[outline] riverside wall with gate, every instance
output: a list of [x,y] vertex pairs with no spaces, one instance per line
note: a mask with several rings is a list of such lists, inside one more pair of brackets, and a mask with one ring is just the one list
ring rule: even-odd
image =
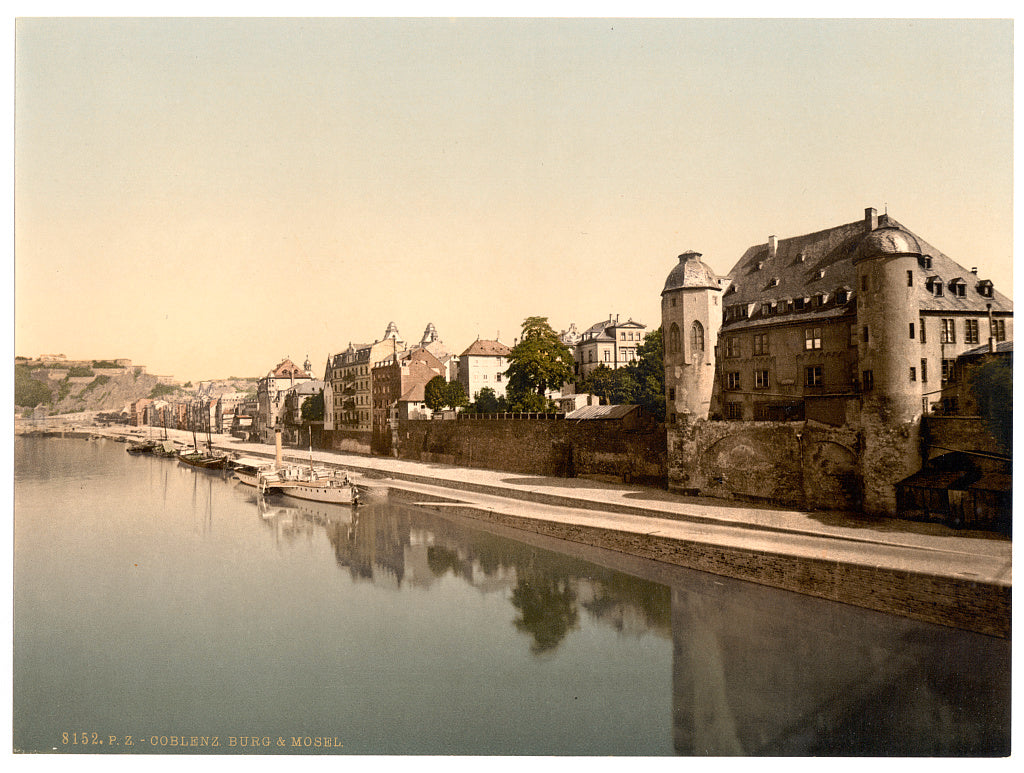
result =
[[618,421],[570,421],[550,415],[539,414],[533,417],[444,420],[399,420],[388,438],[391,455],[402,459],[554,477],[586,477],[644,484],[663,487],[665,479],[665,452],[664,429],[658,424],[627,429]]

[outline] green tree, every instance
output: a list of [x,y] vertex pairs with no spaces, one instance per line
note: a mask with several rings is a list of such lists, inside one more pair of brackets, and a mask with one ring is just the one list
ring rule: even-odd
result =
[[310,396],[303,401],[300,412],[301,418],[304,422],[314,422],[323,420],[324,416],[324,398],[323,389],[315,395]]
[[434,411],[441,410],[446,407],[451,408],[463,407],[467,404],[466,395],[460,382],[447,382],[443,376],[436,376],[429,381],[425,387],[424,399],[427,407]]
[[661,327],[649,333],[638,350],[638,360],[634,363],[630,363],[627,368],[633,380],[636,389],[634,401],[643,408],[646,413],[658,421],[664,421],[666,412],[663,334]]
[[531,391],[520,392],[513,390],[510,386],[508,398],[508,411],[522,413],[553,413],[558,412],[557,406],[547,397]]
[[607,404],[611,405],[626,404],[635,404],[638,392],[638,388],[631,371],[628,367],[612,369],[602,363],[588,375],[578,387],[578,392],[597,395]]
[[971,386],[977,400],[980,414],[984,419],[989,432],[1003,447],[1007,453],[1012,454],[1013,432],[1013,411],[1012,407],[1013,379],[1012,366],[1007,359],[991,359],[976,370],[971,379]]
[[477,398],[469,407],[469,412],[480,413],[490,413],[507,412],[509,409],[508,399],[504,396],[497,396],[493,388],[489,387],[484,387],[477,394]]
[[48,386],[42,382],[33,378],[27,366],[19,364],[15,366],[15,384],[14,391],[15,405],[34,408],[40,404],[52,402],[52,393]]
[[442,376],[436,376],[429,381],[425,386],[424,395],[426,405],[433,411],[442,410],[446,404],[448,395],[447,382]]
[[509,395],[524,399],[527,393],[532,392],[543,398],[548,390],[559,389],[574,378],[574,362],[572,354],[568,347],[560,341],[557,334],[550,326],[546,317],[530,316],[522,324],[522,338],[512,349],[508,358],[509,366],[506,371]]
[[468,399],[461,383],[457,381],[448,382],[446,403],[448,407],[453,408],[465,407],[468,403]]

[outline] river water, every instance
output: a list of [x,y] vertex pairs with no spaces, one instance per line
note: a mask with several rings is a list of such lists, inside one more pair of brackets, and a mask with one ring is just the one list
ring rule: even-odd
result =
[[125,454],[125,445],[106,440],[15,438],[13,743],[16,751],[56,753],[594,755],[1000,755],[1008,753],[1010,733],[1010,642],[869,611],[433,513],[378,490],[359,509],[261,498],[222,474],[196,471],[171,460]]

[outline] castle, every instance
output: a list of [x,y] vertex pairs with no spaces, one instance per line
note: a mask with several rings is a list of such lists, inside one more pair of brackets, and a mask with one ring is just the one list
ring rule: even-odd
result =
[[813,233],[751,246],[724,278],[716,275],[695,251],[682,254],[662,290],[670,488],[712,494],[738,491],[753,497],[890,514],[895,510],[895,484],[920,469],[919,429],[922,417],[944,406],[955,411],[955,397],[945,397],[950,384],[956,383],[959,356],[986,344],[994,352],[999,342],[1012,341],[1012,302],[973,269],[967,270],[892,218],[869,207],[861,220]]

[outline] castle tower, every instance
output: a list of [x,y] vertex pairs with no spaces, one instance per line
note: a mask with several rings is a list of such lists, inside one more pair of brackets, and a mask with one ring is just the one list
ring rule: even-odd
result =
[[857,326],[855,332],[858,350],[858,371],[855,376],[861,387],[863,409],[879,414],[886,421],[896,423],[916,421],[922,414],[922,375],[919,371],[922,347],[920,343],[918,285],[927,281],[927,271],[920,270],[924,261],[919,244],[914,236],[901,228],[889,225],[872,228],[877,222],[873,209],[868,209],[865,216],[868,232],[858,247],[853,262],[857,272]]
[[878,227],[874,209],[865,212],[866,232],[853,258],[857,285],[856,335],[858,351],[858,378],[861,394],[860,426],[863,442],[859,463],[863,487],[863,510],[869,513],[888,514],[896,511],[895,483],[920,468],[919,422],[922,412],[922,396],[928,385],[922,372],[922,351],[919,326],[920,322],[919,285],[928,281],[927,262],[915,237],[901,228],[888,224]]
[[715,376],[715,349],[722,320],[721,298],[722,288],[716,275],[701,259],[701,253],[688,251],[679,256],[679,262],[668,275],[662,293],[662,332],[665,352],[666,420],[671,424],[683,418],[706,419],[709,411]]

